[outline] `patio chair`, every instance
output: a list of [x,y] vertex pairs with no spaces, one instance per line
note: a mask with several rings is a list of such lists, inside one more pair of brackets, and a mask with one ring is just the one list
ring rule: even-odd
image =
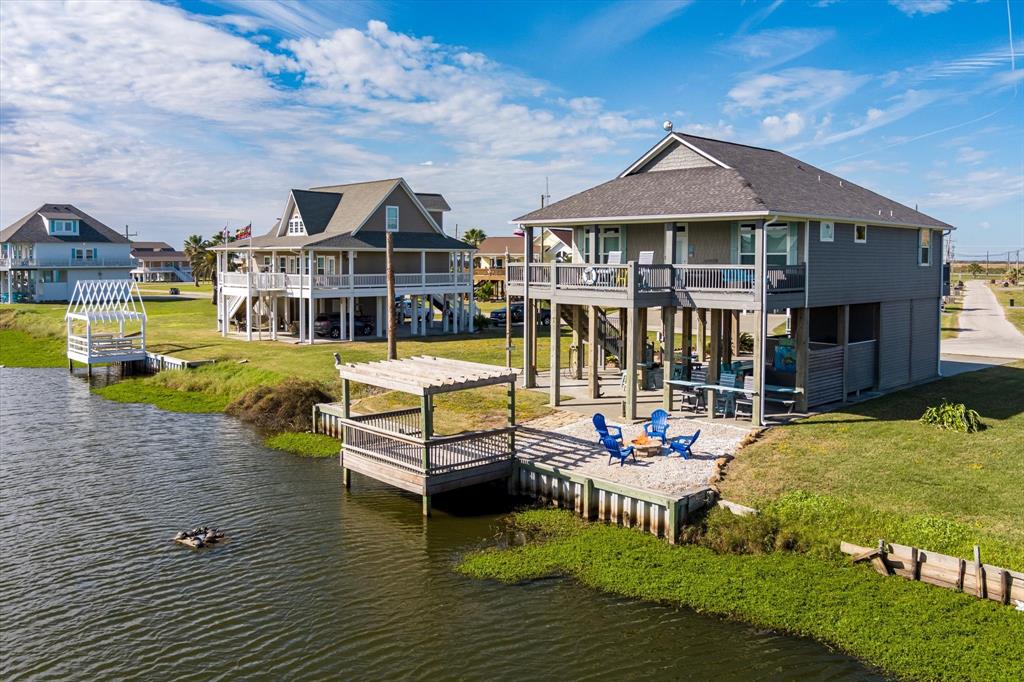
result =
[[[736,394],[732,392],[718,391],[715,394],[715,404],[714,408],[716,412],[720,412],[723,416],[727,416],[735,411],[735,402]],[[722,372],[717,385],[736,388],[736,374],[729,372]]]
[[636,457],[633,446],[623,447],[621,443],[610,436],[602,437],[602,443],[610,455],[608,464],[611,465],[614,459],[618,459],[621,467],[625,462],[631,454],[636,462]]
[[655,409],[651,416],[651,420],[643,425],[646,435],[651,438],[659,437],[663,445],[667,443],[668,417],[668,412],[662,409]]
[[[701,411],[706,406],[705,391],[696,387],[683,387],[681,391],[681,406],[689,409],[694,412]],[[691,370],[691,381],[702,383],[706,381],[707,369],[700,368]]]
[[[613,438],[616,442],[621,443],[623,438],[621,427],[614,425],[608,425],[603,414],[599,413],[595,413],[593,417],[593,424],[599,436],[599,441],[609,437]],[[611,431],[615,432],[613,435]]]
[[734,415],[736,418],[743,417],[752,417],[752,402],[754,387],[754,380],[752,376],[745,376],[743,382],[743,389],[748,392],[741,396],[736,398],[735,402]]
[[679,454],[682,458],[687,459],[693,454],[691,449],[693,445],[699,438],[701,431],[697,430],[695,433],[689,436],[680,436],[673,439],[669,442],[669,449]]

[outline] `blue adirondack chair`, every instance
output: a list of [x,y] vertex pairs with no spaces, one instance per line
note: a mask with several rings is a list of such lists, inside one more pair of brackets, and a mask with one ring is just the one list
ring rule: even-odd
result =
[[685,459],[688,459],[692,454],[691,448],[698,439],[700,435],[701,431],[699,430],[689,436],[682,436],[672,439],[669,444],[670,449],[678,454]]
[[651,416],[651,421],[647,422],[643,425],[647,436],[652,438],[656,437],[661,439],[663,445],[667,443],[668,417],[668,412],[663,409],[656,409]]
[[623,439],[621,427],[614,425],[608,425],[603,414],[599,413],[595,413],[593,417],[593,423],[599,436],[599,441],[606,437],[612,437],[616,442],[621,444]]
[[609,454],[609,466],[617,458],[621,467],[624,463],[631,454],[636,462],[636,457],[633,446],[623,447],[621,443],[611,436],[603,436],[601,441]]

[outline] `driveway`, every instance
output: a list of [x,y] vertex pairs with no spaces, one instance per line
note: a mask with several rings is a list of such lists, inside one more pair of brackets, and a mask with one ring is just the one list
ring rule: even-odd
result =
[[962,355],[979,357],[1013,359],[1024,359],[1024,336],[1006,318],[1003,310],[995,296],[985,283],[979,280],[971,280],[966,283],[963,310],[959,316],[959,335],[953,339],[948,339],[941,342],[942,355]]

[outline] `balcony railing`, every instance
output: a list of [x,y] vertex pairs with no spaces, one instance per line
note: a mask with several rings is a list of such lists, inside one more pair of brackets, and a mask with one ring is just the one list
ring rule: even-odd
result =
[[[529,264],[530,287],[548,291],[553,286],[560,290],[599,290],[623,293],[634,291],[638,293],[683,291],[708,292],[754,293],[756,280],[754,266],[733,264],[721,265],[677,265],[671,264],[631,265],[580,264],[572,263]],[[778,293],[803,291],[805,284],[805,264],[779,266],[767,266],[766,279],[769,293]],[[510,286],[523,286],[524,264],[507,265],[507,280]],[[631,276],[631,268],[635,268],[635,275]]]
[[[276,290],[310,288],[321,290],[341,290],[382,289],[386,287],[386,275],[382,273],[356,274],[318,274],[311,277],[307,275],[276,273],[244,273],[231,272],[218,274],[219,280],[225,287],[240,288],[250,287],[255,290]],[[447,272],[445,273],[395,273],[395,285],[400,288],[443,287],[471,284],[471,275],[467,272],[457,273]]]
[[132,258],[18,258],[2,257],[0,261],[0,268],[6,269],[43,268],[86,267],[127,267],[134,268],[139,264]]

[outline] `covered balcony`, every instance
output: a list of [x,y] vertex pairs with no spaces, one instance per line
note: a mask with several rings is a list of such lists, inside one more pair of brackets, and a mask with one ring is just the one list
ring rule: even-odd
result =
[[[641,264],[631,262],[623,265],[576,263],[513,264],[507,266],[508,294],[522,296],[525,292],[525,270],[529,267],[529,297],[566,303],[629,307],[632,303],[641,306],[678,305],[689,307],[731,307],[758,308],[755,266],[734,264],[696,265],[661,264]],[[768,266],[766,270],[767,294],[770,298],[770,307],[781,308],[802,304],[805,284],[805,263],[792,265]]]

